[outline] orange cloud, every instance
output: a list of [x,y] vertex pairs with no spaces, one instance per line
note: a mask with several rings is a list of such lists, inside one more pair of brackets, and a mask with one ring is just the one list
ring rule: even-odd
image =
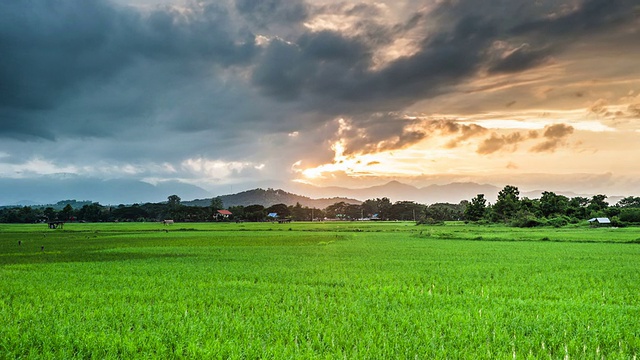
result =
[[556,124],[545,127],[545,130],[543,136],[546,140],[530,149],[531,152],[552,152],[556,150],[558,146],[564,144],[564,139],[570,135],[574,132],[574,127],[564,124]]

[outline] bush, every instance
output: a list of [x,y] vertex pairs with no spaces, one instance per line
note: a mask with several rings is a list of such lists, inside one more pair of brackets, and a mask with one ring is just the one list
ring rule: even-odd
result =
[[618,217],[621,222],[630,223],[640,223],[640,208],[622,208]]
[[542,226],[547,225],[543,219],[540,219],[529,213],[519,213],[516,217],[511,220],[509,224],[511,226],[524,228],[528,228]]
[[436,220],[430,217],[422,219],[420,219],[417,223],[417,225],[444,225],[444,221],[438,220]]
[[559,217],[550,218],[547,220],[547,224],[556,228],[565,226],[571,222],[570,218],[566,216],[557,216]]

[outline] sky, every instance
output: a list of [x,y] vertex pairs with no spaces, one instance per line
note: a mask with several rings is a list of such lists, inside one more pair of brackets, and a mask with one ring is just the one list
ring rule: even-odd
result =
[[216,195],[258,186],[308,184],[320,186],[366,187],[396,180],[417,186],[467,181],[534,189],[640,196],[640,7],[635,0],[421,0],[368,1],[306,0],[44,0],[33,2],[10,0],[0,2],[0,179],[35,181],[61,175],[81,178],[138,180],[153,184],[176,182],[196,185]]

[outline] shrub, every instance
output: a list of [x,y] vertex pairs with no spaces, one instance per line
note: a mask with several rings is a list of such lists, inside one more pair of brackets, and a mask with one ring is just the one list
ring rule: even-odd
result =
[[547,219],[547,224],[554,227],[559,228],[557,227],[562,227],[568,224],[571,220],[569,217],[565,216],[559,216],[551,218]]
[[546,225],[545,221],[534,216],[529,214],[523,216],[519,216],[511,220],[509,224],[511,226],[524,228],[528,228],[542,226]]

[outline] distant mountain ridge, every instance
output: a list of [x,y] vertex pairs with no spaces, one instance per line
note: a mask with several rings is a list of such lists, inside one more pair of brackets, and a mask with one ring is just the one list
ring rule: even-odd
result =
[[[44,176],[38,179],[0,179],[0,206],[41,206],[47,204],[55,204],[62,199],[78,199],[77,205],[84,203],[98,202],[103,205],[154,203],[166,201],[168,195],[176,194],[182,198],[185,205],[202,206],[209,206],[215,194],[196,186],[176,181],[162,182],[154,185],[140,181],[120,179],[104,180],[71,176]],[[400,201],[413,201],[421,204],[448,203],[457,204],[464,199],[468,201],[479,194],[484,194],[486,199],[493,204],[496,200],[498,193],[503,187],[469,182],[455,182],[442,185],[434,184],[422,187],[418,187],[396,181],[391,181],[385,184],[363,188],[323,187],[300,183],[279,183],[280,189],[259,187],[233,194],[220,195],[225,207],[240,205],[245,206],[257,204],[268,206],[281,203],[291,205],[298,203],[307,207],[323,208],[341,201],[354,204],[359,204],[366,200],[387,197],[393,202]],[[563,195],[570,198],[578,196],[589,198],[596,194],[580,194],[568,191],[556,191],[549,189],[559,195]],[[539,198],[544,190],[521,191],[520,197]],[[614,205],[624,196],[609,196],[606,201]],[[189,201],[185,199],[197,199]]]
[[152,184],[136,180],[118,179],[105,180],[93,178],[87,178],[73,175],[63,176],[48,175],[37,178],[25,179],[18,179],[0,178],[0,206],[9,206],[13,205],[28,206],[54,204],[63,199],[73,199],[85,201],[98,202],[104,205],[128,204],[166,201],[167,196],[178,193],[180,197],[191,199],[201,197],[212,196],[209,192],[197,186],[176,181],[169,181]]
[[312,197],[321,194],[330,194],[330,196],[337,196],[355,198],[360,200],[387,197],[393,202],[398,201],[413,201],[424,204],[443,203],[452,203],[456,204],[463,200],[470,200],[478,194],[485,194],[485,198],[493,202],[497,198],[497,194],[501,188],[487,184],[480,184],[469,182],[460,182],[443,185],[431,185],[421,188],[395,181],[391,181],[386,184],[358,189],[354,189],[339,187],[317,187],[310,185],[302,184],[295,186],[295,191]]
[[[218,196],[222,201],[225,208],[233,206],[238,206],[261,205],[267,207],[277,204],[295,205],[299,202],[302,206],[313,207],[322,209],[337,202],[344,202],[354,204],[360,204],[363,202],[356,199],[341,197],[325,198],[313,199],[309,197],[295,194],[279,189],[265,189],[260,188],[233,194]],[[211,198],[205,199],[198,199],[190,201],[183,201],[183,205],[196,206],[209,206],[211,203]]]

